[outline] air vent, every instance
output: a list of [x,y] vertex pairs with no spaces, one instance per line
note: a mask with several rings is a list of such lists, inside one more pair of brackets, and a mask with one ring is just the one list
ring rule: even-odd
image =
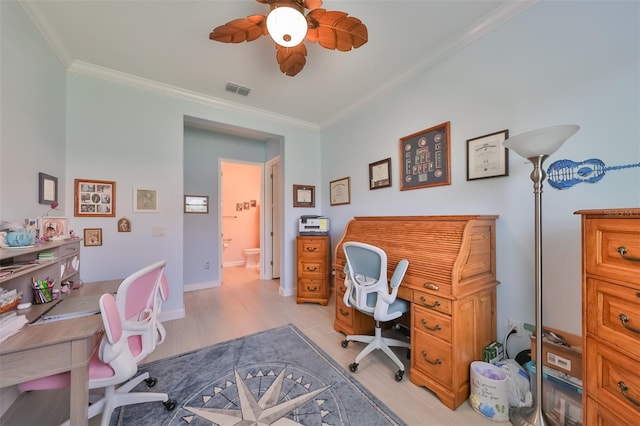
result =
[[246,96],[250,93],[251,89],[243,86],[241,86],[235,83],[227,82],[225,88],[226,91],[240,95],[245,96]]

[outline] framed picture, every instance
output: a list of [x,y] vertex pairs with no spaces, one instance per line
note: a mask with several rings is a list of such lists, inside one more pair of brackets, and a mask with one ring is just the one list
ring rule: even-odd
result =
[[209,196],[189,195],[184,195],[184,213],[188,213],[209,214]]
[[504,147],[504,143],[508,137],[508,130],[504,130],[493,133],[467,140],[467,180],[479,179],[502,176],[508,176],[508,149]]
[[293,207],[315,207],[315,186],[309,185],[301,185],[293,184]]
[[118,232],[131,232],[131,223],[129,219],[125,217],[118,219],[118,226],[117,224]]
[[144,212],[153,213],[159,211],[158,194],[158,189],[154,188],[134,187],[133,190],[133,212]]
[[40,219],[39,230],[39,235],[49,240],[61,240],[65,239],[70,238],[69,233],[68,223],[68,219],[64,217],[50,217],[46,216]]
[[243,209],[243,203],[236,203],[236,211],[242,211]]
[[450,122],[446,122],[436,126],[426,129],[400,139],[401,177],[400,190],[407,190],[444,185],[450,185]]
[[41,172],[39,174],[39,203],[49,205],[58,202],[58,180],[57,178]]
[[84,228],[84,246],[102,246],[102,228]]
[[391,186],[391,157],[383,160],[369,164],[369,183],[370,189],[376,189],[383,188]]
[[330,205],[339,205],[350,204],[350,177],[346,177],[344,178],[338,179],[330,182]]
[[95,217],[115,217],[116,205],[116,183],[113,181],[106,181],[83,179],[74,179],[74,216]]

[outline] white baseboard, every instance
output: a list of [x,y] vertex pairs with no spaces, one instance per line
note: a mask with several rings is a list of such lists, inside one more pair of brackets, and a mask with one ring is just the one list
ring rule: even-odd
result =
[[220,287],[221,285],[222,284],[218,281],[208,281],[210,282],[206,282],[198,283],[188,284],[184,286],[184,292],[196,291],[199,290]]
[[238,261],[233,261],[223,262],[223,268],[226,267],[244,266],[245,265],[245,261],[243,260],[236,260]]

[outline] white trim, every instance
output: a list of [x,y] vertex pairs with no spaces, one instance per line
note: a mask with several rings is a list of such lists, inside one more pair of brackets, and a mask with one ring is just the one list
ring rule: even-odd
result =
[[169,311],[161,311],[160,318],[160,322],[170,321],[183,318],[186,316],[186,312],[184,308],[181,309]]
[[207,282],[189,284],[184,286],[184,292],[187,292],[200,290],[220,287],[221,285],[220,281],[211,281]]

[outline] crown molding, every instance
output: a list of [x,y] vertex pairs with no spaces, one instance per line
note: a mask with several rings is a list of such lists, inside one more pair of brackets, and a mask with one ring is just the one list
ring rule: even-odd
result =
[[68,68],[72,62],[72,57],[65,47],[58,34],[49,24],[47,20],[44,17],[36,3],[30,2],[18,1],[18,2],[37,29],[51,48],[55,56],[58,58],[65,68]]

